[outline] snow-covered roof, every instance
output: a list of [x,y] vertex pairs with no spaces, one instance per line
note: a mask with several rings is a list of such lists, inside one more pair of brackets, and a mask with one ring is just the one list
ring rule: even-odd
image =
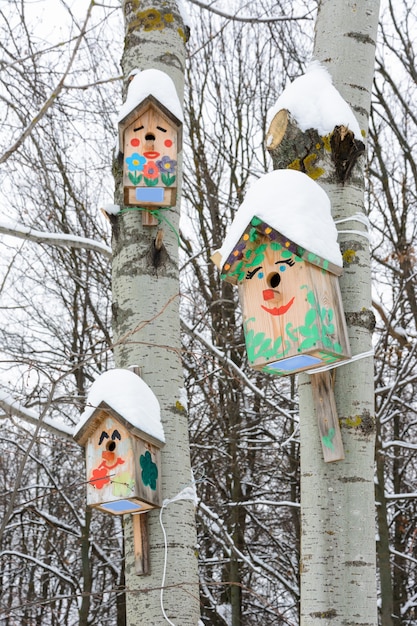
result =
[[295,170],[275,170],[260,177],[249,189],[242,204],[238,210],[221,248],[216,252],[221,256],[220,268],[226,263],[253,217],[257,217],[282,235],[309,252],[339,267],[344,265],[337,239],[337,230],[331,215],[331,204],[326,192],[306,174]]
[[322,137],[334,131],[335,126],[342,125],[347,126],[354,134],[356,139],[363,140],[359,125],[351,108],[332,84],[332,77],[325,67],[318,61],[314,61],[309,64],[305,74],[297,78],[290,84],[286,88],[274,105],[268,112],[267,123],[267,128],[277,113],[283,109],[289,111],[300,129],[304,131],[315,128]]
[[130,74],[134,76],[128,87],[126,100],[119,111],[118,122],[123,120],[142,102],[148,97],[152,96],[157,100],[177,118],[181,122],[183,122],[183,110],[174,84],[171,78],[165,73],[156,69],[148,69],[143,71],[133,70]]
[[124,418],[130,425],[157,440],[163,442],[165,441],[164,433],[160,415],[160,405],[154,393],[144,381],[132,371],[125,369],[115,369],[107,371],[98,377],[91,387],[87,399],[87,405],[72,435],[77,439],[77,434],[84,428],[99,405],[103,402]]

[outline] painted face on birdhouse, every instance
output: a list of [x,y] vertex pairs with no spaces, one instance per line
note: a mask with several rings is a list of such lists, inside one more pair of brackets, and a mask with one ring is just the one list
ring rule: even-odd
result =
[[108,490],[112,495],[129,496],[133,485],[133,452],[129,434],[124,427],[108,417],[97,430],[92,439],[87,460],[89,479],[90,485],[96,490]]
[[129,186],[154,188],[155,187],[170,187],[175,184],[177,173],[177,131],[167,119],[154,108],[150,107],[133,121],[125,130],[124,137],[124,184]]
[[306,352],[324,346],[335,353],[341,352],[341,347],[335,339],[335,328],[333,322],[334,310],[328,307],[330,303],[329,294],[325,281],[325,272],[300,258],[283,245],[260,238],[259,245],[242,254],[244,261],[239,270],[239,294],[242,307],[246,345],[249,361],[254,366],[272,361],[279,361],[292,356],[292,363],[304,363],[308,364],[319,363],[327,357],[301,357]]
[[288,317],[297,300],[301,300],[302,295],[299,291],[300,274],[304,267],[304,261],[281,246],[275,246],[265,242],[255,250],[253,255],[249,258],[245,268],[246,272],[241,278],[239,284],[244,295],[245,309],[245,316],[259,318],[265,317],[269,324],[271,318],[279,318],[288,314]]

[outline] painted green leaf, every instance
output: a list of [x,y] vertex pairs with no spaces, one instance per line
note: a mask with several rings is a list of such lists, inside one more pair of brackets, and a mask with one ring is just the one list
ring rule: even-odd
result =
[[317,312],[316,309],[309,309],[306,314],[304,322],[306,326],[311,326],[315,321]]
[[317,339],[315,338],[306,338],[300,345],[300,350],[305,350],[315,346]]
[[335,434],[335,430],[334,428],[330,428],[328,432],[328,435],[322,437],[322,441],[325,446],[333,451],[334,451],[333,439],[334,439]]
[[317,303],[316,302],[315,297],[313,291],[309,291],[307,294],[307,300],[312,306],[316,306]]
[[286,259],[293,256],[291,255],[293,254],[290,250],[286,249],[284,249],[281,255],[283,259]]
[[136,174],[132,172],[128,172],[128,176],[133,185],[137,186],[140,182],[142,178],[142,176],[141,174],[137,175]]
[[268,358],[271,351],[271,345],[272,341],[268,338],[263,341],[259,348],[259,349],[257,353],[257,357],[259,357],[263,356],[266,358]]
[[166,186],[170,186],[175,182],[176,178],[175,176],[171,176],[168,174],[164,174],[164,172],[161,176],[162,181]]
[[[290,339],[295,342],[298,341],[298,337],[296,336],[292,330],[292,322],[289,322],[286,326],[286,332]],[[294,329],[294,330],[296,333],[298,329]]]
[[157,185],[159,180],[159,178],[151,179],[144,177],[144,180],[147,186],[152,187]]

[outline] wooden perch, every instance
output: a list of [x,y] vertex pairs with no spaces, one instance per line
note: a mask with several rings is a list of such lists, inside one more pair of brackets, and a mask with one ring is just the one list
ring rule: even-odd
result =
[[333,462],[343,460],[345,457],[338,416],[337,412],[331,375],[329,371],[319,373],[310,375],[313,396],[313,400],[318,424],[324,459],[325,462]]
[[150,571],[149,544],[148,527],[148,520],[147,513],[138,514],[132,515],[135,559],[135,571],[136,575],[148,575]]

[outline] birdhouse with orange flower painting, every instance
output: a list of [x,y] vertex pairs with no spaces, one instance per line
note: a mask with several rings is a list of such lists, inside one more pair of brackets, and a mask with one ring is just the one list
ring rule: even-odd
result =
[[350,357],[350,352],[338,278],[342,271],[342,259],[337,241],[337,231],[331,216],[329,198],[319,185],[303,173],[292,170],[275,170],[257,180],[250,189],[234,220],[223,245],[212,257],[220,269],[222,279],[238,286],[243,315],[245,340],[249,363],[253,368],[278,375],[290,374],[331,364]]
[[160,507],[162,503],[161,488],[161,455],[160,451],[164,444],[164,435],[160,418],[160,409],[158,400],[146,383],[130,370],[114,369],[104,373],[94,382],[88,395],[86,408],[74,433],[75,441],[85,447],[87,492],[87,505],[112,514],[140,513],[156,507]]
[[123,175],[124,205],[129,206],[137,206],[154,208],[175,206],[176,202],[178,179],[177,173],[178,155],[182,148],[182,110],[174,84],[168,75],[158,70],[150,69],[134,74],[128,88],[127,98],[119,114],[119,150],[123,157]]

